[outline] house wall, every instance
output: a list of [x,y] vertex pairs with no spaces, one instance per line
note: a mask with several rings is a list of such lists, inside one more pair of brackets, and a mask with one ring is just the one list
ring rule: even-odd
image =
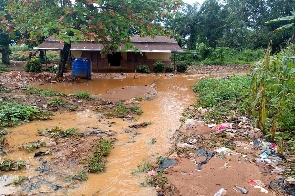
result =
[[140,54],[139,52],[121,52],[121,55],[120,66],[109,66],[108,60],[108,56],[106,55],[101,55],[99,51],[83,51],[81,57],[90,59],[91,61],[92,71],[95,72],[134,72],[137,66],[142,65],[147,65],[150,69],[152,72],[153,68],[153,64],[158,61],[162,61],[166,66],[171,66],[171,53],[144,53]]

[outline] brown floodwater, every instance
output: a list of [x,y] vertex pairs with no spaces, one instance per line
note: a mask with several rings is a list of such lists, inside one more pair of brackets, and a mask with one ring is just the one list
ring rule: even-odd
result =
[[[196,101],[195,95],[192,90],[192,86],[200,79],[200,75],[160,75],[156,76],[152,75],[137,76],[135,80],[132,74],[126,77],[118,79],[107,79],[99,78],[93,79],[84,83],[72,84],[63,84],[59,83],[42,85],[37,87],[44,89],[50,89],[66,93],[74,93],[82,91],[87,91],[93,96],[114,99],[126,99],[134,97],[149,96],[151,95],[154,99],[141,101],[140,106],[144,113],[138,117],[136,122],[152,122],[149,126],[135,130],[141,134],[134,135],[126,134],[125,130],[130,123],[121,119],[110,119],[111,122],[115,122],[110,129],[107,121],[99,122],[99,115],[92,111],[88,110],[82,112],[57,114],[50,121],[36,121],[13,128],[8,129],[9,132],[8,139],[9,146],[14,150],[8,156],[14,160],[23,159],[29,163],[26,169],[19,172],[10,172],[4,175],[0,179],[0,189],[4,195],[10,193],[14,190],[11,186],[6,186],[10,180],[18,176],[31,176],[36,173],[35,169],[40,163],[34,159],[33,154],[17,150],[24,143],[43,140],[47,142],[50,138],[45,138],[37,135],[37,129],[44,129],[58,126],[65,129],[75,127],[85,131],[85,127],[96,126],[103,130],[109,129],[113,131],[117,132],[115,145],[107,159],[107,168],[105,173],[99,174],[90,174],[89,179],[73,189],[69,189],[67,193],[69,195],[109,195],[137,195],[146,196],[157,195],[154,188],[140,186],[140,182],[144,182],[144,176],[139,174],[131,174],[143,160],[154,159],[160,155],[165,156],[171,146],[170,139],[175,131],[179,128],[181,114],[184,108]],[[119,89],[116,91],[111,89]]]

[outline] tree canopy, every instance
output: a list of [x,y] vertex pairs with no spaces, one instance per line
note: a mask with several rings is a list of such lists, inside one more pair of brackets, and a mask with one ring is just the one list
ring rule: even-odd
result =
[[[130,36],[134,34],[138,34],[142,36],[168,35],[168,31],[162,26],[162,21],[173,16],[182,2],[181,0],[150,0],[148,1],[138,0],[50,0],[8,0],[7,9],[12,20],[8,20],[7,17],[2,17],[2,22],[5,26],[7,32],[11,33],[18,30],[21,34],[21,42],[32,41],[39,41],[49,36],[53,35],[61,41],[64,45],[63,56],[62,55],[63,62],[60,62],[59,67],[64,67],[65,61],[67,57],[66,55],[69,51],[71,42],[75,42],[79,40],[101,42],[104,46],[104,52],[109,53],[115,52],[124,43],[128,48],[130,41]],[[58,76],[62,76],[63,70],[59,70]]]
[[220,46],[241,49],[247,48],[251,49],[266,48],[271,39],[273,42],[273,48],[275,52],[294,34],[292,29],[282,32],[274,33],[273,31],[281,25],[278,23],[272,23],[268,25],[265,24],[267,21],[285,16],[289,19],[292,15],[292,11],[295,7],[295,1],[291,0],[226,0],[222,1],[216,0],[205,0],[201,7],[197,4],[189,5],[182,9],[180,14],[169,24],[181,37],[179,40],[186,45],[187,49],[196,49],[198,44],[203,43],[211,47],[216,47]]

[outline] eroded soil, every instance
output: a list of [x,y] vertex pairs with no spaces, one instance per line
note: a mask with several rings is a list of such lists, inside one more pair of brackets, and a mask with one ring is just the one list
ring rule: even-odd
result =
[[[24,73],[21,68],[13,67],[14,71],[0,74],[1,85],[10,90],[1,94],[1,101],[8,100],[35,106],[53,112],[53,121],[32,122],[15,128],[10,127],[4,154],[0,155],[2,160],[8,157],[16,160],[20,158],[27,160],[26,169],[19,172],[0,173],[1,195],[140,195],[196,195],[213,196],[220,188],[225,188],[228,195],[238,195],[242,193],[233,189],[235,185],[246,188],[249,195],[258,195],[273,194],[268,188],[268,184],[273,180],[281,177],[282,172],[272,172],[274,168],[267,170],[264,164],[259,165],[256,160],[262,152],[253,148],[253,138],[261,138],[261,134],[253,129],[247,120],[232,123],[235,131],[231,130],[216,132],[216,125],[208,127],[202,120],[203,111],[190,106],[195,115],[189,120],[182,119],[181,114],[185,108],[196,101],[190,86],[200,79],[211,75],[218,77],[247,73],[248,66],[237,67],[229,66],[205,66],[197,68],[192,68],[188,70],[189,75],[179,74],[146,75],[136,74],[106,74],[92,73],[92,81],[73,78],[69,72],[62,78],[56,79],[52,73]],[[164,176],[168,178],[169,189],[147,188],[145,178],[150,177],[150,173],[136,177],[130,175],[143,158],[155,162],[158,155],[177,160],[178,165],[164,170]],[[85,169],[84,162],[92,152],[92,147],[100,137],[110,138],[114,141],[115,147],[108,158],[107,171],[102,174],[90,175],[88,181],[83,181],[81,171]],[[118,118],[108,118],[102,112],[116,106],[117,102],[121,101],[128,105],[139,105],[144,112],[141,117],[131,114]],[[61,91],[67,95],[61,96],[65,104],[53,107],[48,104],[50,97],[28,94],[25,90],[30,86]],[[68,137],[58,137],[52,140],[46,133],[46,129],[58,126],[68,129],[74,126],[79,129],[79,135]],[[21,148],[24,143],[41,140],[46,142],[47,146],[38,149],[32,153],[28,153]],[[201,149],[216,153],[198,172],[198,163],[206,158],[197,155],[196,149]],[[110,87],[101,85],[98,89],[91,84],[97,79],[102,79],[101,84],[107,80],[116,80],[116,85]],[[76,91],[85,90],[91,93],[91,99],[79,99],[72,94]],[[27,178],[21,185],[15,186],[11,183],[16,176],[26,176]],[[269,192],[263,193],[248,182],[256,181],[261,182],[261,187]],[[39,157],[34,157],[34,153],[40,151],[51,152]],[[229,147],[229,151],[215,152],[222,147]],[[44,132],[37,132],[36,128],[41,128]],[[148,126],[142,122],[151,122]],[[247,132],[253,132],[250,138]],[[140,82],[133,83],[134,79]]]

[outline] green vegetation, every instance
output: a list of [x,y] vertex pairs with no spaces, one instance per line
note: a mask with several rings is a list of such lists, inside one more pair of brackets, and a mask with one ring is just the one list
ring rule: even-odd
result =
[[193,89],[197,93],[199,98],[196,107],[210,108],[210,110],[206,113],[205,120],[209,121],[213,119],[218,122],[222,121],[227,116],[232,115],[237,112],[245,114],[248,107],[247,103],[245,102],[246,98],[246,93],[249,88],[250,84],[250,77],[246,75],[244,76],[234,76],[227,78],[216,79],[214,78],[207,78],[201,81],[194,85]]
[[136,72],[141,73],[150,73],[150,70],[148,66],[146,65],[140,65],[136,67]]
[[206,46],[205,44],[199,44],[196,50],[191,50],[188,52],[193,52],[196,54],[174,54],[175,56],[175,61],[176,65],[180,66],[189,65],[200,65],[204,64],[213,65],[229,65],[234,64],[236,65],[241,64],[239,65],[251,64],[258,61],[259,59],[263,58],[264,52],[264,50],[260,49],[253,50],[249,49],[238,50],[233,48],[225,47],[217,47],[215,48]]
[[46,55],[46,59],[50,61],[58,61],[59,59],[59,55],[57,54],[50,54],[50,53]]
[[57,92],[52,90],[40,89],[32,87],[30,87],[25,91],[30,94],[35,94],[43,96],[62,96],[66,94],[59,92]]
[[189,64],[185,62],[181,61],[182,62],[177,62],[176,64],[176,68],[177,72],[184,73],[187,69]]
[[7,129],[1,129],[0,132],[0,156],[3,152],[3,149],[6,143],[6,137],[5,137],[7,134]]
[[7,67],[1,66],[1,63],[0,66],[0,73],[7,72],[8,71]]
[[27,61],[28,60],[28,56],[25,55],[21,53],[17,53],[13,52],[10,56],[10,58],[16,61]]
[[[59,0],[53,0],[49,2],[45,1],[38,2],[32,1],[28,2],[16,1],[5,2],[0,1],[0,11],[3,12],[1,22],[3,31],[7,38],[5,41],[8,42],[8,49],[11,42],[16,42],[21,43],[30,42],[30,46],[34,46],[38,43],[43,42],[42,37],[57,36],[63,45],[63,50],[60,51],[59,66],[57,73],[57,77],[62,77],[66,68],[65,64],[68,59],[71,43],[77,42],[82,37],[91,40],[91,39],[100,40],[104,46],[102,53],[106,54],[117,51],[123,43],[125,45],[124,50],[135,49],[130,43],[131,41],[130,37],[136,32],[140,32],[140,36],[145,37],[159,35],[171,35],[170,30],[163,27],[163,21],[169,18],[173,18],[180,3],[178,0],[166,1],[151,1],[133,0],[132,3],[118,0],[114,1],[95,2],[91,1],[84,1],[74,5],[69,1],[65,1],[61,4]],[[109,24],[115,24],[109,33],[104,32],[104,29],[110,29]],[[99,3],[101,8],[95,7],[95,3]],[[5,37],[2,34],[0,38]],[[131,26],[133,29],[127,28]],[[102,8],[103,12],[99,11]]]
[[[46,131],[54,138],[59,137],[75,136],[78,136],[79,135],[78,130],[77,128],[71,128],[64,130],[60,127],[56,126]],[[43,135],[45,133],[40,129],[39,128],[38,132]]]
[[24,44],[20,45],[14,45],[10,47],[11,51],[14,51],[12,52],[17,51],[29,51],[32,49],[27,45]]
[[[295,126],[294,108],[295,102],[295,63],[293,59],[294,55],[294,45],[290,45],[290,46],[277,55],[271,56],[269,49],[266,53],[264,59],[255,65],[251,77],[251,83],[249,104],[251,102],[251,114],[255,122],[257,127],[261,129],[266,134],[276,141],[283,152],[284,150],[284,142],[288,141],[286,144],[289,144],[289,139],[294,138],[295,134],[294,130]],[[293,142],[293,145],[287,147],[294,150],[295,146]]]
[[153,65],[153,71],[156,73],[163,73],[165,70],[165,64],[163,62],[157,61],[159,62],[155,62]]
[[269,49],[266,53],[264,58],[259,62],[253,65],[253,70],[249,75],[228,77],[219,79],[207,78],[197,83],[194,87],[194,91],[198,93],[199,99],[195,107],[204,107],[208,109],[205,118],[208,122],[213,119],[217,122],[220,122],[227,117],[240,114],[249,116],[254,120],[254,125],[263,131],[265,135],[278,144],[281,153],[285,153],[294,152],[295,148],[294,141],[295,134],[294,130],[295,126],[294,108],[295,102],[295,63],[293,59],[294,55],[294,45],[291,45],[278,54],[271,56]]
[[88,179],[88,172],[86,170],[82,170],[80,171],[75,175],[72,177],[70,178],[73,180],[83,181],[87,181]]
[[40,60],[36,58],[32,57],[34,58],[32,58],[26,62],[25,66],[24,67],[25,71],[28,72],[41,72],[42,70],[42,64]]
[[52,98],[47,102],[49,106],[54,107],[56,107],[61,106],[65,104],[63,100],[64,99],[62,99],[58,97],[54,97]]
[[18,178],[13,181],[14,186],[15,185],[19,185],[24,181],[28,179],[27,177],[23,176],[19,176]]
[[74,96],[80,99],[89,99],[91,97],[89,93],[86,91],[80,91],[82,92],[78,92],[74,94]]
[[158,172],[154,175],[150,176],[146,178],[146,182],[149,186],[156,187],[157,187],[158,192],[159,191],[163,191],[165,187],[165,185],[168,181],[168,178],[163,176],[163,172]]
[[42,141],[38,141],[40,142],[32,142],[28,144],[23,144],[23,148],[27,150],[29,152],[33,152],[33,151],[42,147],[46,146],[46,143]]
[[16,162],[9,159],[4,159],[2,162],[0,159],[0,171],[14,171],[19,170],[25,167],[25,161],[21,160],[20,160]]
[[93,154],[88,157],[88,172],[93,173],[97,173],[104,172],[106,168],[105,163],[105,157],[109,155],[110,152],[113,147],[113,143],[111,140],[107,140],[102,138],[100,138],[95,146],[92,147]]
[[165,71],[166,73],[170,73],[173,72],[174,68],[172,67],[165,67]]
[[0,102],[0,126],[4,127],[20,125],[20,124],[38,119],[39,120],[45,120],[50,118],[51,114],[46,111],[43,111],[31,106],[21,104],[14,102]]
[[115,105],[115,106],[111,108],[106,111],[104,111],[105,115],[109,117],[124,117],[130,114],[133,114],[140,115],[144,112],[140,109],[140,107],[136,105],[133,105],[129,106],[123,103],[119,103],[121,104]]
[[138,164],[136,169],[132,171],[132,173],[133,175],[140,172],[146,172],[151,170],[155,168],[154,167],[149,161],[145,160],[144,160],[139,164]]

